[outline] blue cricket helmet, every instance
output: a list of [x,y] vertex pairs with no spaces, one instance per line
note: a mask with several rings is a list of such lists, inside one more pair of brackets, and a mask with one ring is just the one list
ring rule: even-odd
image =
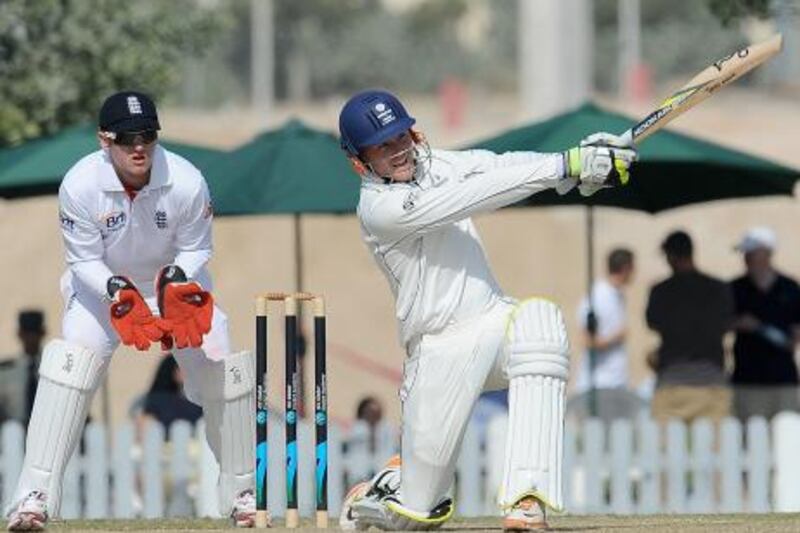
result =
[[357,156],[363,148],[380,144],[408,130],[415,124],[416,120],[410,116],[400,101],[392,94],[387,91],[378,89],[371,89],[357,93],[349,99],[340,112],[339,124],[341,147],[353,156]]

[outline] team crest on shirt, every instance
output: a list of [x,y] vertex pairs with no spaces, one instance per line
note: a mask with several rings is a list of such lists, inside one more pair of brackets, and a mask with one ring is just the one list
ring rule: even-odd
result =
[[154,217],[155,224],[158,229],[166,229],[168,226],[167,215],[166,211],[160,210],[156,210]]
[[102,226],[102,229],[108,232],[114,232],[124,228],[128,220],[124,211],[115,211],[104,215],[100,218]]
[[406,196],[403,202],[402,206],[404,211],[410,211],[415,207],[418,194],[418,190],[411,190]]

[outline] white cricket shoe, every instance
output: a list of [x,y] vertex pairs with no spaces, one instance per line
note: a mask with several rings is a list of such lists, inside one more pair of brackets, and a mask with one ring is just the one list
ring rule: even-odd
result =
[[522,498],[514,504],[504,517],[503,522],[503,527],[504,531],[517,531],[546,530],[548,527],[544,505],[535,497],[531,495]]
[[234,500],[230,516],[236,528],[252,528],[255,526],[256,510],[256,502],[253,490],[248,489],[239,493]]
[[46,492],[34,490],[24,497],[13,511],[9,513],[9,519],[7,529],[10,531],[41,531],[45,529],[45,525],[48,521],[47,500]]

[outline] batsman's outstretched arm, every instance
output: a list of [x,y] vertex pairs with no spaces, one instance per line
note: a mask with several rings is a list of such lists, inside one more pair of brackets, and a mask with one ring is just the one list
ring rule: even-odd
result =
[[372,233],[391,239],[398,239],[422,232],[428,232],[479,213],[491,211],[523,199],[532,194],[554,187],[564,176],[562,154],[546,154],[533,164],[512,166],[489,170],[472,166],[470,160],[466,166],[457,152],[434,152],[435,164],[439,167],[435,173],[434,183],[422,185],[414,183],[403,185],[397,184],[390,189],[370,190],[369,185],[363,190],[360,211],[362,221]]

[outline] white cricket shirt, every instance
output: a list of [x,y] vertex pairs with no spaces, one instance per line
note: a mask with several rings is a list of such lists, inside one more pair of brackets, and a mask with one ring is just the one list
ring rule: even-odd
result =
[[512,152],[500,155],[482,150],[460,152],[433,150],[429,170],[411,183],[388,183],[376,178],[364,178],[358,210],[364,241],[387,279],[395,298],[400,340],[407,348],[424,334],[437,332],[449,325],[481,314],[503,294],[491,272],[478,234],[470,216],[511,204],[539,191],[555,187],[563,175],[562,154],[542,154],[531,152]]
[[113,168],[109,157],[103,149],[87,155],[74,165],[65,176],[59,189],[60,219],[68,269],[62,278],[62,288],[69,286],[76,292],[88,291],[99,298],[105,297],[107,279],[113,275],[128,276],[144,296],[149,297],[154,294],[154,280],[159,269],[168,264],[177,264],[192,278],[207,278],[205,266],[210,257],[212,248],[211,229],[213,214],[207,185],[200,171],[181,157],[158,146],[154,150],[150,182],[131,200]]
[[[575,388],[576,393],[588,391],[593,383],[595,388],[626,388],[628,383],[628,357],[624,342],[602,350],[595,350],[595,366],[593,374],[593,381],[590,382],[590,366],[588,350],[584,352],[576,379]],[[627,315],[623,293],[605,280],[599,280],[592,284],[592,303],[597,323],[597,334],[599,338],[606,338],[615,335],[627,327]],[[587,325],[588,302],[585,297],[578,308],[578,321],[584,329]]]

